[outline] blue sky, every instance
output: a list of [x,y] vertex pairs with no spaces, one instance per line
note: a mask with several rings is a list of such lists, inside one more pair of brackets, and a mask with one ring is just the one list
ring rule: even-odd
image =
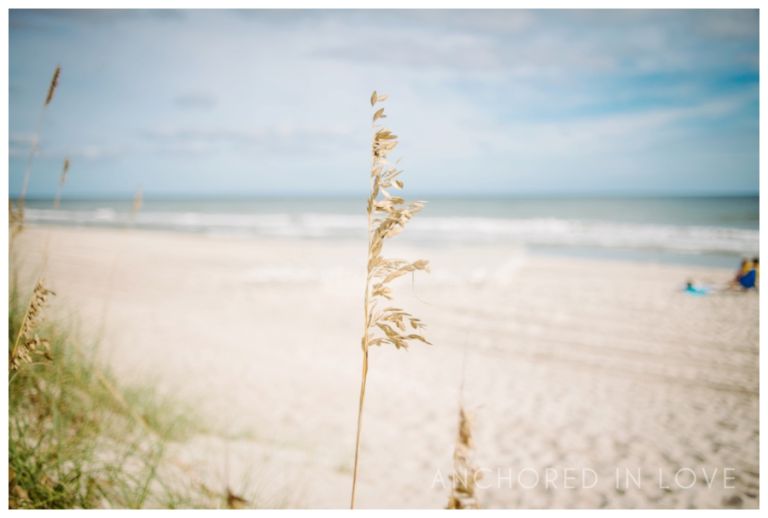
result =
[[387,123],[400,137],[406,188],[415,193],[467,194],[733,193],[758,191],[758,11],[140,11],[10,11],[9,142],[11,194],[17,194],[50,76],[57,63],[63,66],[59,90],[45,114],[39,155],[34,162],[30,196],[52,195],[64,157],[72,161],[66,196],[131,196],[139,185],[150,195],[323,195],[364,193],[368,187],[370,116],[369,93],[374,89],[389,94]]

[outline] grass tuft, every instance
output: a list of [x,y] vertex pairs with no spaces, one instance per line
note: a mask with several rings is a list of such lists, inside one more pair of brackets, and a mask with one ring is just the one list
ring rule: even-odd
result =
[[[149,389],[123,388],[65,333],[53,323],[37,320],[35,334],[50,344],[48,361],[19,362],[17,369],[10,372],[9,389],[9,507],[14,508],[88,508],[193,507],[210,505],[202,495],[196,500],[187,495],[181,498],[177,483],[168,470],[160,470],[167,443],[186,439],[195,429],[194,416],[177,402],[160,398]],[[17,336],[23,336],[29,308],[12,284],[9,305],[9,349]]]

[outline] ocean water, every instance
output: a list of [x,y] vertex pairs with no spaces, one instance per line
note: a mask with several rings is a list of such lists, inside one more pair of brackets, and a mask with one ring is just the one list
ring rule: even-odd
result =
[[[431,245],[469,246],[479,243],[498,243],[524,246],[532,253],[554,254],[661,262],[671,262],[735,267],[740,257],[757,255],[759,247],[759,198],[752,197],[517,198],[432,198],[424,210],[397,239]],[[288,238],[333,239],[365,238],[366,219],[364,212],[365,200],[354,198],[291,198],[192,200],[145,199],[142,209],[134,218],[131,213],[132,200],[63,200],[61,209],[53,210],[51,200],[28,200],[26,217],[32,223],[98,227],[125,227],[211,234]]]

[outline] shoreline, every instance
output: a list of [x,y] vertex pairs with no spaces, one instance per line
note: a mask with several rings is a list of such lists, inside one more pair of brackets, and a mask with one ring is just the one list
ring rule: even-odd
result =
[[[738,254],[685,252],[672,250],[589,246],[577,245],[527,245],[510,241],[503,241],[497,244],[490,241],[466,242],[426,240],[418,242],[426,250],[435,249],[440,250],[496,246],[533,257],[541,257],[545,259],[583,260],[597,262],[607,262],[729,270],[735,272],[743,256]],[[163,228],[150,228],[133,225],[118,226],[96,225],[79,225],[47,223],[27,223],[26,227],[39,229],[105,232],[129,232],[157,234],[168,236],[195,236],[208,239],[276,243],[295,243],[306,242],[315,243],[334,242],[365,247],[365,239],[346,236],[266,236],[236,232],[195,230],[182,230]],[[413,240],[397,241],[410,248],[415,248],[417,242]]]

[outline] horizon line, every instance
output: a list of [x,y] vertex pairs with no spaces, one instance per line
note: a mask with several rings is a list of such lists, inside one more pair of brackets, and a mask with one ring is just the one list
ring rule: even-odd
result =
[[[651,198],[731,198],[760,197],[759,191],[687,192],[655,192],[651,191],[637,192],[598,192],[566,193],[562,192],[534,193],[513,192],[505,193],[480,193],[420,192],[408,192],[409,198],[456,199],[510,199],[570,199]],[[144,200],[169,201],[196,200],[277,199],[355,199],[362,195],[358,193],[317,193],[295,192],[258,193],[224,192],[207,194],[197,193],[145,192],[142,195]],[[102,200],[117,201],[132,201],[136,193],[123,193],[113,192],[101,194],[76,194],[62,197],[62,202],[71,201],[98,201]],[[56,195],[26,195],[26,201],[53,201]],[[18,194],[9,196],[9,200],[18,201]]]

